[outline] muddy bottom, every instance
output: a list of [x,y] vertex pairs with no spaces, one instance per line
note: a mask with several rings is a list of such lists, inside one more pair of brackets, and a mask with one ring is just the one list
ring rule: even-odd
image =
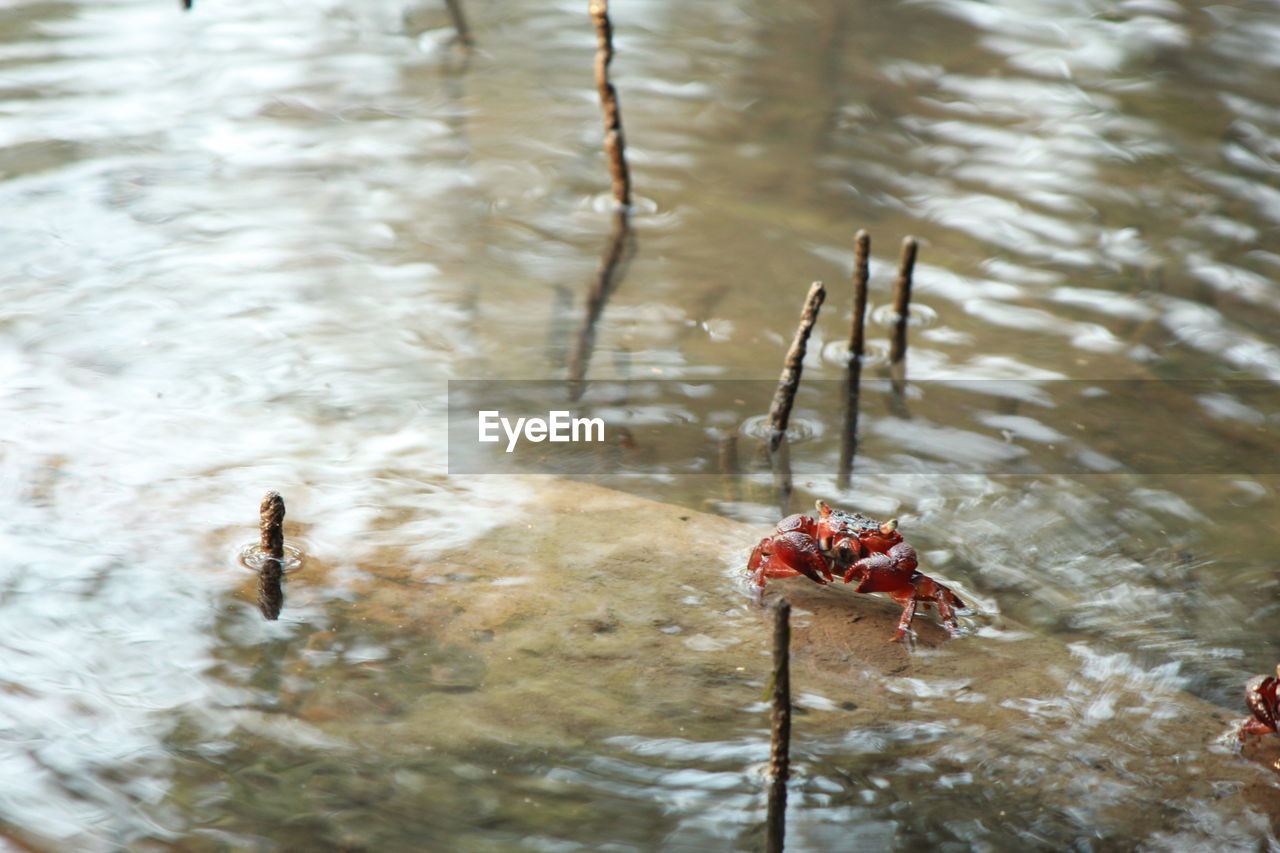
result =
[[[475,545],[409,561],[390,550],[362,566],[341,607],[343,626],[309,633],[301,624],[292,642],[301,648],[281,685],[278,711],[333,749],[391,763],[416,755],[539,755],[553,778],[571,778],[575,797],[599,788],[627,800],[649,796],[637,779],[630,790],[615,778],[620,762],[665,791],[687,785],[687,802],[655,822],[652,842],[695,824],[717,826],[725,849],[752,844],[762,805],[757,767],[767,748],[768,615],[745,584],[745,558],[766,530],[592,486],[547,479],[521,481],[527,496],[505,504],[500,526]],[[914,642],[891,643],[900,611],[889,599],[796,578],[770,582],[765,599],[786,595],[793,604],[793,688],[796,698],[793,848],[822,849],[833,828],[855,818],[890,821],[889,846],[930,838],[1006,844],[1036,838],[1058,845],[1088,838],[1157,846],[1203,842],[1216,832],[1229,845],[1265,838],[1279,811],[1272,743],[1250,746],[1247,761],[1227,734],[1244,712],[1214,706],[1181,691],[1161,670],[1142,669],[1125,655],[1035,635],[990,611],[965,613],[960,637],[949,639],[930,612],[916,616]],[[312,672],[316,662],[332,658],[355,630],[379,640],[360,666]],[[289,587],[290,598],[303,606],[329,582],[325,565],[315,561]],[[955,821],[980,804],[1002,819],[958,828]],[[914,829],[899,827],[900,802],[915,802]],[[243,711],[239,724],[256,730],[268,720]],[[708,805],[706,784],[722,795]]]

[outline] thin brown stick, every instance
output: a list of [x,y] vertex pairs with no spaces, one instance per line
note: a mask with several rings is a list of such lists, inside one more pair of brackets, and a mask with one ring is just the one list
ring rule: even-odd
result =
[[855,261],[853,274],[854,300],[849,349],[849,355],[851,359],[855,358],[859,359],[864,355],[865,319],[868,296],[870,237],[866,230],[859,230],[855,237]]
[[608,0],[592,0],[589,7],[597,35],[597,51],[595,61],[595,78],[602,109],[605,130],[604,149],[609,160],[613,195],[617,204],[625,207],[631,204],[631,193],[629,171],[625,155],[625,143],[616,90],[609,79],[608,68],[613,56],[612,27],[608,14]]
[[264,497],[260,507],[260,547],[263,559],[259,574],[258,599],[259,608],[267,620],[277,620],[283,605],[283,592],[282,583],[284,568],[283,522],[285,515],[285,506],[282,497],[276,491],[270,491]]
[[854,301],[848,357],[847,371],[845,421],[837,481],[838,488],[848,488],[857,447],[857,434],[860,398],[860,380],[863,358],[865,354],[865,319],[868,300],[870,237],[866,230],[859,230],[855,237],[855,259],[853,275]]
[[284,501],[278,492],[270,491],[264,497],[260,506],[260,545],[264,558],[272,559],[282,563],[284,558],[283,533],[283,522],[285,515]]
[[786,357],[782,374],[770,408],[770,421],[772,432],[770,439],[770,450],[776,450],[785,432],[800,380],[808,341],[825,296],[825,288],[821,282],[814,282],[808,291],[798,327]]
[[789,776],[789,752],[791,725],[791,703],[789,673],[790,603],[784,599],[775,604],[773,616],[773,681],[771,727],[771,746],[769,772],[771,778],[768,799],[766,839],[766,853],[779,853],[783,850],[785,837],[785,815],[787,792],[786,786]]
[[467,24],[460,0],[444,0],[455,29],[458,43],[469,48],[474,42]]
[[891,343],[890,364],[897,364],[905,358],[907,347],[907,333],[912,285],[912,277],[918,249],[916,238],[908,236],[903,242],[898,278],[895,285],[894,298],[895,324]]

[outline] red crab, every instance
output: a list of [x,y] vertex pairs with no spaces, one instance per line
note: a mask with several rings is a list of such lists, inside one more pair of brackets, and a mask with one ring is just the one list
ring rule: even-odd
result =
[[890,641],[900,641],[908,631],[918,603],[936,606],[944,628],[953,636],[959,631],[954,609],[966,609],[965,603],[947,587],[917,571],[918,562],[916,552],[897,531],[897,519],[881,523],[862,516],[833,509],[822,501],[816,503],[819,514],[816,519],[800,514],[791,515],[779,522],[774,534],[762,540],[752,553],[748,567],[757,587],[764,587],[767,579],[803,575],[819,584],[831,582],[840,574],[845,583],[857,582],[856,591],[861,593],[886,592],[904,608],[898,629]]
[[1254,718],[1244,721],[1239,734],[1241,740],[1245,740],[1248,735],[1260,735],[1276,733],[1280,726],[1280,697],[1277,692],[1280,688],[1280,665],[1276,667],[1277,677],[1265,676],[1256,676],[1247,683],[1245,690],[1246,703]]

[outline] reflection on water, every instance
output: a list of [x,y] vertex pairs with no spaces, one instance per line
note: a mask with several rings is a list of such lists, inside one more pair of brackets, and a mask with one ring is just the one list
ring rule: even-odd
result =
[[[1166,829],[1145,829],[1105,812],[1128,745],[1083,723],[1121,713],[1108,697],[1148,678],[1153,697],[1172,685],[1242,713],[1241,688],[1276,663],[1276,413],[1228,390],[1232,380],[1280,380],[1278,11],[1268,3],[923,0],[614,4],[617,57],[612,65],[627,117],[637,237],[625,280],[597,305],[587,289],[610,237],[606,173],[591,68],[594,35],[584,5],[476,0],[465,5],[477,48],[466,63],[443,3],[199,4],[189,13],[159,1],[13,3],[1,19],[0,197],[7,212],[0,345],[0,832],[36,849],[750,849],[759,845],[760,781],[753,774],[766,749],[748,678],[707,670],[699,692],[658,683],[635,695],[621,730],[585,742],[573,731],[498,724],[462,744],[426,732],[409,752],[371,735],[430,701],[442,720],[493,692],[493,633],[442,607],[412,624],[355,617],[364,581],[415,599],[473,586],[483,577],[474,566],[414,571],[491,533],[523,488],[504,478],[448,475],[446,379],[564,379],[572,374],[579,318],[590,317],[591,380],[774,378],[804,289],[822,278],[832,295],[810,343],[805,381],[841,385],[853,233],[864,226],[888,247],[892,234],[920,237],[907,373],[912,380],[1014,380],[1028,394],[1043,380],[1220,380],[1187,407],[1133,394],[968,403],[979,391],[902,401],[864,393],[857,461],[847,488],[836,487],[842,394],[806,384],[793,419],[796,510],[820,497],[875,516],[899,515],[932,573],[979,602],[971,648],[998,643],[979,624],[1006,616],[1073,645],[1073,670],[1054,673],[1054,695],[1026,695],[1015,710],[1057,732],[1040,752],[973,723],[958,734],[936,722],[944,678],[906,681],[902,720],[849,722],[838,697],[817,694],[799,724],[815,736],[800,747],[791,822],[794,849],[1212,844],[1256,849],[1271,829],[1231,822],[1212,802],[1184,802]],[[741,478],[685,477],[658,452],[616,486],[768,527],[778,517],[769,473],[754,467],[750,410],[713,427],[689,453],[713,473],[735,458]],[[268,487],[291,501],[289,536],[317,564],[291,578],[280,623],[263,623],[235,551],[253,536],[254,502]],[[882,379],[896,257],[872,257],[867,382]],[[725,660],[735,643],[663,621],[658,635],[673,651]],[[1086,471],[1106,472],[1119,455],[1182,455],[1188,464],[1101,474],[1060,469],[1063,446]],[[1108,771],[1073,765],[1080,789],[1048,788],[1063,751]],[[539,625],[534,642],[553,650],[566,640],[558,625]],[[554,690],[544,668],[530,675],[525,700]],[[514,574],[495,588],[527,595],[529,584]],[[617,451],[645,454],[643,430]],[[360,720],[361,737],[329,722]]]

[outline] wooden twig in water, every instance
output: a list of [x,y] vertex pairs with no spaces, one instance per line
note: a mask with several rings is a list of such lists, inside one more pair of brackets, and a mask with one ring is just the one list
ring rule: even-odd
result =
[[784,367],[770,409],[770,422],[772,433],[770,439],[770,450],[776,450],[786,430],[794,400],[799,384],[808,340],[825,296],[825,288],[821,282],[814,282],[808,292],[802,312],[800,322],[785,360]]
[[771,729],[771,747],[769,768],[770,782],[767,811],[766,846],[767,853],[779,853],[783,850],[785,835],[785,813],[789,772],[789,750],[791,723],[791,703],[789,678],[790,602],[781,599],[773,609],[773,679]]
[[285,515],[285,507],[283,499],[278,492],[270,491],[264,497],[260,506],[260,546],[264,557],[283,563],[284,556],[283,533],[283,522]]
[[595,61],[595,77],[603,114],[605,132],[604,149],[609,161],[614,199],[618,205],[629,207],[631,200],[630,177],[625,155],[625,145],[616,90],[609,79],[608,68],[613,56],[612,27],[608,14],[608,0],[592,0],[589,7],[597,35],[597,51]]
[[867,231],[859,230],[855,237],[855,261],[853,275],[854,299],[849,348],[849,357],[859,359],[864,355],[865,317],[868,298],[870,239]]
[[260,507],[260,547],[262,554],[262,565],[259,571],[258,602],[261,611],[267,620],[277,620],[283,605],[284,544],[283,537],[283,522],[285,515],[285,506],[282,497],[276,491],[270,491],[264,497]]
[[630,207],[630,181],[616,90],[609,80],[608,67],[613,57],[612,26],[608,16],[608,0],[592,0],[589,8],[597,34],[597,51],[595,61],[595,76],[604,119],[604,148],[610,164],[613,196],[617,204],[613,227],[596,277],[588,293],[586,311],[574,352],[570,356],[568,367],[570,400],[578,400],[583,392],[587,365],[594,347],[596,324],[612,291],[615,287],[632,245],[629,217]]
[[898,364],[905,358],[907,347],[907,336],[913,272],[919,245],[914,237],[906,237],[903,242],[898,278],[895,285],[894,299],[895,324],[891,343],[890,364]]
[[474,43],[462,9],[461,0],[444,0],[455,29],[458,43],[469,48]]

